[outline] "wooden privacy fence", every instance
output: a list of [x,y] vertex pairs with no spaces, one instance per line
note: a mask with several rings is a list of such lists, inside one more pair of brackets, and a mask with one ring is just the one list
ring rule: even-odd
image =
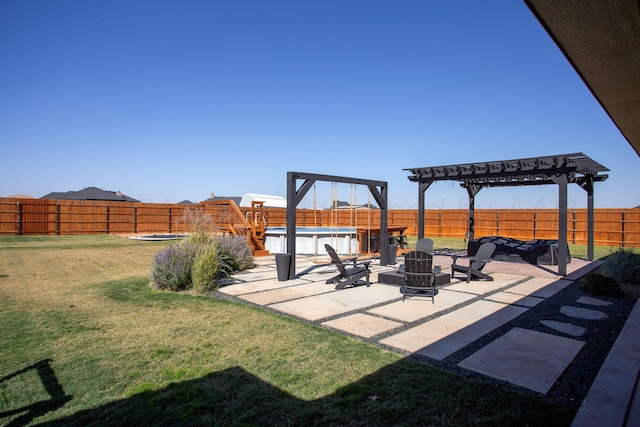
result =
[[[201,209],[212,216],[215,222],[221,225],[226,220],[220,206],[205,203],[193,205],[118,202],[0,198],[0,235],[83,234],[105,233],[110,234],[180,233],[188,231],[187,226],[182,220],[185,209]],[[558,211],[554,209],[475,209],[475,237],[498,235],[522,240],[543,239],[557,239],[558,227]],[[600,246],[621,247],[640,247],[640,208],[627,209],[594,209],[594,244]],[[329,210],[297,209],[297,226],[378,228],[380,224],[380,211],[365,209],[341,209]],[[465,238],[467,233],[468,211],[463,209],[446,210],[425,210],[425,237]],[[573,244],[587,244],[587,209],[573,209],[568,212],[568,241]],[[388,226],[407,226],[406,235],[417,236],[418,210],[388,210]],[[286,208],[265,208],[263,214],[268,227],[286,227]],[[244,215],[248,215],[250,208],[239,208]]]

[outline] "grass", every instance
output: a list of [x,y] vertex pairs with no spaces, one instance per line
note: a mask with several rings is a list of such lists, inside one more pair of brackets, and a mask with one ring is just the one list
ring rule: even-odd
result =
[[154,291],[149,286],[149,266],[154,253],[167,243],[134,241],[113,236],[0,237],[0,424],[25,425],[200,425],[531,425],[568,426],[577,408],[555,407],[534,396],[514,393],[407,360],[396,354],[348,337],[255,307],[191,294],[178,294]]

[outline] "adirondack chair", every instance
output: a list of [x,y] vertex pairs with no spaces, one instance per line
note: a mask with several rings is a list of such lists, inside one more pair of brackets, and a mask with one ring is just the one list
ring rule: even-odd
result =
[[422,238],[417,240],[416,247],[416,251],[419,252],[432,253],[433,251],[434,242],[432,239],[426,238]]
[[463,257],[469,259],[469,265],[460,265],[456,263],[458,258],[462,258],[455,255],[453,257],[453,262],[451,268],[452,272],[451,273],[453,279],[455,272],[467,273],[467,283],[469,283],[471,279],[483,279],[489,281],[493,281],[492,277],[486,274],[481,271],[487,263],[492,260],[492,256],[496,248],[495,244],[490,242],[482,244],[474,256],[468,257]]
[[[367,261],[358,263],[356,258],[350,258],[345,261],[354,263],[351,266],[347,267],[339,257],[336,252],[335,249],[328,244],[325,244],[325,249],[329,255],[333,263],[337,267],[339,274],[325,282],[328,284],[336,284],[335,289],[343,289],[346,287],[353,287],[363,285],[369,286],[370,284],[369,280],[370,274],[369,266],[372,261]],[[363,282],[362,278],[366,278]]]
[[432,268],[433,256],[428,253],[418,251],[414,251],[405,255],[405,262],[402,269],[404,276],[404,285],[400,288],[403,295],[403,302],[408,295],[419,295],[431,297],[433,304],[435,296],[438,292],[435,285],[435,273]]

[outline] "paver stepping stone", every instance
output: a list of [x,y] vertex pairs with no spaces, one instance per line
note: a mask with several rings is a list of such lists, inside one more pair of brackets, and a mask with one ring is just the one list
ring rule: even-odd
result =
[[517,305],[528,307],[530,308],[535,306],[546,299],[543,298],[528,296],[522,296],[522,295],[505,292],[499,292],[486,297],[487,300]]
[[572,283],[572,281],[546,278],[534,278],[527,281],[507,289],[504,291],[524,295],[529,295],[544,298],[549,298]]
[[572,306],[562,306],[560,310],[562,314],[564,314],[571,317],[590,320],[597,320],[609,318],[607,314],[601,311]]
[[541,323],[546,326],[553,329],[566,334],[578,337],[584,335],[586,329],[582,327],[568,323],[561,322],[549,320],[542,320]]
[[515,328],[462,361],[458,366],[470,370],[545,394],[549,391],[556,381],[579,352],[585,343],[571,338],[563,337],[520,328]]
[[297,279],[286,281],[279,281],[273,277],[269,280],[254,281],[243,283],[239,283],[227,286],[220,287],[218,291],[222,293],[235,296],[250,293],[263,291],[280,288],[289,287],[297,285],[309,283],[309,280]]
[[232,277],[240,281],[247,282],[252,281],[273,280],[277,280],[277,272],[274,268],[269,270],[253,272],[243,272],[234,274]]
[[290,301],[273,304],[268,307],[279,311],[312,321],[361,309],[388,301],[388,300],[401,297],[398,291],[398,287],[393,285],[373,284],[370,287],[362,286],[340,290]]
[[609,306],[614,303],[609,301],[605,301],[600,299],[586,296],[584,296],[579,298],[576,302],[587,305],[600,306]]
[[500,326],[517,317],[529,309],[526,308],[486,301],[478,301],[469,305],[404,331],[381,340],[380,343],[414,353],[420,354],[438,360],[442,360]]
[[335,319],[322,323],[324,325],[359,336],[367,338],[395,329],[403,325],[403,323],[361,313],[358,313]]
[[240,298],[261,305],[267,305],[279,302],[286,301],[309,296],[333,291],[335,287],[323,283],[315,282],[294,286],[272,289],[260,292],[256,292],[237,296]]
[[431,297],[412,296],[403,301],[398,301],[371,309],[369,312],[375,314],[407,322],[413,322],[425,317],[429,316],[476,297],[475,295],[466,293],[449,291],[445,289],[441,289],[436,296],[434,302],[431,301]]
[[248,273],[265,272],[276,272],[276,267],[274,263],[273,265],[267,264],[254,264],[254,267],[251,268],[247,270],[245,270],[235,274],[244,274]]

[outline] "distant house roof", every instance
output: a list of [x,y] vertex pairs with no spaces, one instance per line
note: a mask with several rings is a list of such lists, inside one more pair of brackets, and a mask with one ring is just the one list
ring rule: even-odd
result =
[[217,196],[213,196],[201,202],[204,203],[215,201],[222,201],[229,200],[234,201],[236,205],[240,205],[240,200],[241,202],[242,197],[233,197]]
[[125,195],[120,192],[108,191],[95,187],[87,187],[79,191],[57,192],[52,192],[40,198],[43,199],[50,199],[73,200],[91,200],[112,201],[116,201],[139,202],[139,200],[133,198]]
[[179,204],[195,204],[189,200],[184,200],[178,203]]
[[336,200],[333,205],[332,207],[326,209],[329,209],[365,209],[369,208],[372,209],[378,209],[380,208],[375,205],[369,204],[358,205],[354,205],[352,206],[349,202]]

